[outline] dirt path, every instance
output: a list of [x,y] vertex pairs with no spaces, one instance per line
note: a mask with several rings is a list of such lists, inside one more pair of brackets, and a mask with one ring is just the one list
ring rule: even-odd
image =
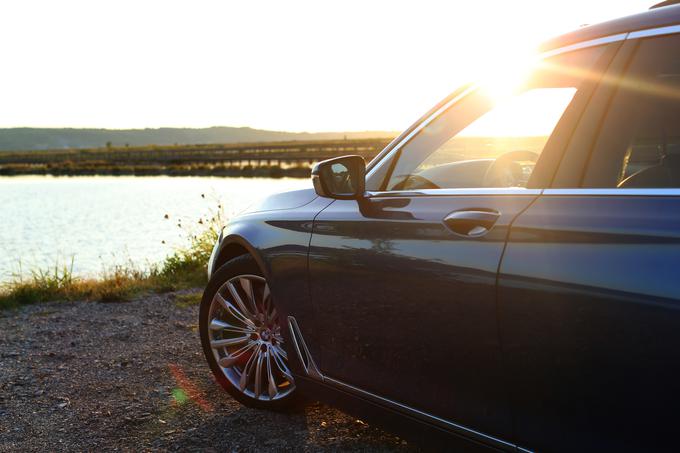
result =
[[303,413],[286,415],[248,409],[234,401],[215,384],[204,362],[196,330],[197,306],[181,307],[175,303],[175,295],[170,294],[116,304],[88,303],[53,303],[26,307],[18,311],[0,312],[0,451],[166,450],[235,451],[396,451],[413,450],[405,442],[329,407],[314,403]]

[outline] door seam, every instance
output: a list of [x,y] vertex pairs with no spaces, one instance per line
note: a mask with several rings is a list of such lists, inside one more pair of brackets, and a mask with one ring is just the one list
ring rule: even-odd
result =
[[[317,304],[312,295],[312,287],[310,263],[310,259],[311,245],[314,233],[314,229],[317,217],[329,207],[334,204],[336,200],[332,199],[325,207],[320,210],[313,216],[312,220],[310,236],[309,236],[306,254],[306,270],[307,292],[312,311],[312,316],[316,324],[318,309]],[[319,360],[323,360],[323,355],[320,349],[318,354]]]
[[504,344],[503,337],[501,333],[500,308],[499,291],[500,270],[502,265],[512,229],[516,220],[538,201],[543,195],[545,189],[541,189],[539,194],[523,209],[518,212],[508,225],[508,227],[503,247],[496,271],[495,283],[494,287],[495,293],[496,328],[501,358],[501,371],[504,377],[503,382],[505,389],[506,396],[509,400],[509,407],[511,418],[511,423],[512,443],[518,445],[516,430],[515,397],[507,378],[506,361],[506,355],[504,349]]

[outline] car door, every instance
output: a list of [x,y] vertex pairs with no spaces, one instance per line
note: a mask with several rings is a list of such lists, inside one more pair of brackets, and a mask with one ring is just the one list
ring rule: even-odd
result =
[[[677,451],[675,438],[680,390],[678,366],[680,356],[680,35],[645,37],[625,43],[632,56],[624,76],[613,86],[602,86],[593,97],[600,100],[573,135],[578,146],[570,146],[557,173],[555,188],[549,189],[513,223],[499,273],[499,307],[502,344],[515,409],[517,442],[529,449],[543,451]],[[590,146],[586,146],[593,123],[601,126]],[[637,33],[655,35],[654,31]]]
[[[310,289],[316,312],[316,325],[299,327],[313,332],[319,356],[315,358],[324,381],[440,426],[501,447],[512,447],[513,443],[498,439],[512,439],[510,410],[502,368],[496,309],[496,277],[510,223],[540,194],[540,187],[527,188],[531,181],[544,179],[554,169],[560,154],[597,80],[596,75],[611,57],[615,49],[605,46],[557,55],[541,62],[515,93],[506,92],[500,101],[488,87],[472,88],[449,101],[419,125],[377,165],[368,173],[366,197],[360,200],[336,200],[315,218],[309,254]],[[526,117],[539,115],[538,125]]]

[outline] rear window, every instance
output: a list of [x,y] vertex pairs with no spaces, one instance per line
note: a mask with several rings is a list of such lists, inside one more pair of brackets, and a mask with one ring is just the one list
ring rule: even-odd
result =
[[583,181],[583,187],[650,188],[680,188],[680,35],[645,40],[641,43],[614,97]]

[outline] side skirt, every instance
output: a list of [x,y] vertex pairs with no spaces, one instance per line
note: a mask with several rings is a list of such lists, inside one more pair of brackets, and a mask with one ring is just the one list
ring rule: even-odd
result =
[[321,373],[313,359],[305,342],[298,324],[294,317],[288,316],[288,322],[295,350],[308,378],[345,393],[368,401],[377,405],[407,416],[415,420],[420,421],[479,443],[499,449],[517,451],[517,446],[511,443],[477,431],[389,399],[358,388]]

